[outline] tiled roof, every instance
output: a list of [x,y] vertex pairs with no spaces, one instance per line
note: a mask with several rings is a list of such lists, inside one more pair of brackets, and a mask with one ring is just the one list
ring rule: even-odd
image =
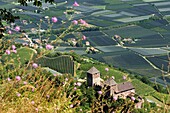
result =
[[108,79],[105,81],[106,86],[107,85],[112,86],[117,84],[114,80],[114,78],[112,77]]
[[99,71],[93,66],[92,68],[87,71],[87,73],[93,74],[101,72]]
[[131,82],[124,82],[120,84],[117,84],[116,94],[117,93],[119,93],[124,92],[129,90],[134,89],[134,87]]

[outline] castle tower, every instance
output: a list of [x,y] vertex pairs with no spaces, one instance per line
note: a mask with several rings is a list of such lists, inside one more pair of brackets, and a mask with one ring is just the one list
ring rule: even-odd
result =
[[87,71],[87,85],[90,86],[96,85],[100,85],[100,71],[99,71],[93,66],[92,68]]

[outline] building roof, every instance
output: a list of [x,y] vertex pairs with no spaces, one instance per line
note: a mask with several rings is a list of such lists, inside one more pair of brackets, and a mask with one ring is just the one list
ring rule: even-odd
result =
[[115,92],[118,93],[124,92],[129,90],[134,89],[134,87],[131,82],[124,82],[120,84],[117,84],[117,88]]
[[93,66],[92,68],[87,71],[87,73],[93,74],[101,72],[98,70]]
[[114,81],[114,77],[112,77],[108,79],[105,81],[106,86],[107,85],[112,86],[118,84]]

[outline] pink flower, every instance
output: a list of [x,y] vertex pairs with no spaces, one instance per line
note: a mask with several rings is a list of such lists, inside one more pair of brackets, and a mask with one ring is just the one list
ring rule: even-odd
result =
[[9,29],[8,34],[12,34],[12,31],[10,30]]
[[34,109],[38,112],[39,109],[37,108]]
[[49,50],[53,49],[53,46],[49,44],[47,44],[46,47],[47,50]]
[[22,83],[25,85],[28,83],[25,81]]
[[20,82],[21,78],[20,76],[16,76],[15,78],[18,82],[19,80]]
[[75,90],[78,88],[74,87],[74,91]]
[[17,96],[20,97],[22,95],[19,93],[17,93]]
[[105,68],[106,71],[109,71],[109,68]]
[[135,97],[131,97],[131,100],[134,101],[135,101]]
[[74,83],[74,86],[78,85],[76,84],[78,83]]
[[57,74],[52,74],[55,76],[57,76]]
[[73,108],[73,104],[72,105],[71,103],[70,108]]
[[55,17],[52,17],[52,22],[55,23],[59,20]]
[[6,50],[5,53],[8,55],[11,53],[10,50]]
[[86,21],[82,19],[79,20],[81,24],[87,23],[86,22]]
[[77,26],[78,22],[77,20],[73,20],[72,22],[75,26],[76,24]]
[[12,80],[8,77],[7,80],[10,81]]
[[86,36],[83,35],[82,38],[82,40],[86,40],[87,39]]
[[47,98],[50,98],[50,95],[46,95]]
[[75,1],[73,5],[74,7],[78,7],[80,5]]
[[13,53],[17,53],[17,50],[12,50]]
[[125,76],[123,76],[123,80],[126,80],[127,77]]
[[38,64],[34,63],[32,64],[33,68],[37,68],[38,66]]
[[31,104],[35,104],[34,100],[33,102],[32,100]]
[[14,45],[12,45],[12,49],[15,50],[16,48],[16,46]]
[[88,25],[86,21],[82,19],[79,20],[82,25],[87,26]]
[[115,95],[113,98],[116,102],[117,98]]
[[98,94],[102,94],[102,91],[98,91]]
[[68,81],[68,78],[65,78],[65,81]]
[[34,90],[36,89],[32,88],[32,92],[36,91]]
[[20,27],[18,26],[16,26],[15,29],[15,31],[18,31],[16,32],[20,31]]
[[81,86],[81,83],[79,82],[78,81],[77,86]]

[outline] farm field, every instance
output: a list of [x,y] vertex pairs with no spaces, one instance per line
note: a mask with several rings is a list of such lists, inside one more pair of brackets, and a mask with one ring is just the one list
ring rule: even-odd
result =
[[[87,56],[106,63],[121,69],[124,69],[130,72],[138,74],[143,76],[147,76],[152,79],[155,77],[159,78],[161,75],[162,65],[164,65],[164,71],[166,72],[166,76],[170,77],[167,72],[169,63],[167,55],[170,50],[169,45],[170,47],[170,24],[169,26],[170,18],[170,0],[98,0],[97,2],[92,0],[75,0],[81,5],[78,7],[72,7],[73,1],[55,0],[56,5],[49,5],[43,4],[41,9],[31,5],[28,7],[21,6],[18,4],[12,3],[11,0],[4,1],[0,0],[0,4],[2,8],[10,9],[16,16],[20,16],[20,20],[16,20],[16,25],[20,25],[23,30],[29,31],[29,35],[33,40],[38,39],[38,35],[29,29],[39,29],[38,25],[40,22],[40,18],[42,21],[41,26],[41,30],[48,30],[49,26],[45,17],[47,16],[50,18],[54,16],[58,17],[58,22],[53,24],[52,28],[54,29],[51,34],[46,34],[41,38],[44,40],[49,38],[49,42],[57,38],[63,29],[67,29],[73,20],[78,20],[83,19],[88,23],[90,27],[85,30],[80,30],[69,33],[60,40],[54,45],[58,50],[56,51],[67,52],[73,51],[78,54]],[[88,47],[93,47],[101,52],[93,54],[89,54],[86,51]],[[16,38],[16,43],[24,43],[22,39]],[[73,44],[68,44],[73,40],[78,43],[79,47]],[[28,24],[24,24],[21,20],[26,20]],[[115,35],[122,37],[119,39],[115,39]],[[87,38],[84,40],[81,39],[83,35]],[[71,11],[71,14],[67,13]],[[89,43],[86,45],[87,41]]]

